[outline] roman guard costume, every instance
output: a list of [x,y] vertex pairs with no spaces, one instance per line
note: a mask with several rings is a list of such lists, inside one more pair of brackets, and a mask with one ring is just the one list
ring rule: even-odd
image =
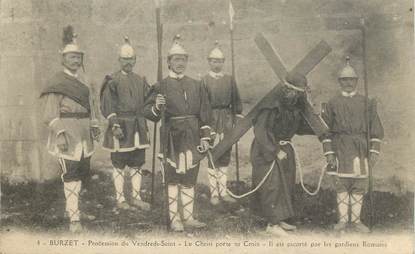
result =
[[[149,98],[145,106],[144,113],[147,118],[153,121],[159,121],[161,118],[161,112],[156,103],[156,96],[159,94],[163,95],[166,101],[164,112],[165,120],[165,126],[160,126],[161,134],[160,147],[165,146],[164,153],[166,162],[163,166],[165,180],[168,187],[169,211],[170,224],[173,231],[183,231],[183,226],[198,228],[206,226],[205,224],[195,219],[193,213],[195,192],[194,188],[196,183],[199,169],[199,163],[195,163],[200,155],[200,153],[197,148],[202,140],[210,140],[211,107],[210,106],[206,89],[201,83],[183,74],[175,73],[169,65],[169,75],[160,82],[155,84],[152,88]],[[168,60],[177,55],[188,57],[187,53],[176,37],[172,47],[168,53]],[[179,209],[180,203],[182,207]]]
[[[94,152],[94,146],[93,139],[98,139],[99,133],[98,123],[92,101],[92,97],[88,85],[78,73],[72,72],[66,68],[62,71],[58,72],[49,82],[47,87],[42,92],[40,97],[44,103],[44,111],[43,118],[49,129],[47,145],[48,152],[57,158],[63,171],[61,176],[63,183],[66,202],[66,213],[70,220],[70,230],[73,232],[78,232],[83,229],[80,223],[79,198],[82,181],[89,177],[91,156]],[[70,53],[79,54],[83,58],[84,52],[80,50],[76,42],[72,27],[68,26],[64,31],[64,47],[62,51],[62,57]],[[67,149],[63,150],[59,149],[57,145],[63,143],[67,145]]]
[[[145,210],[149,210],[150,205],[142,200],[140,196],[140,192],[143,172],[141,168],[145,161],[145,151],[150,145],[146,120],[143,114],[143,110],[145,99],[149,91],[149,86],[145,78],[140,76],[133,72],[127,72],[121,70],[105,77],[101,90],[100,96],[101,102],[101,111],[103,115],[108,121],[108,126],[105,132],[103,148],[111,152],[111,159],[113,167],[113,178],[116,195],[117,206],[122,209],[128,209],[129,205],[126,201],[124,193],[124,184],[125,174],[129,172],[131,179],[132,194],[131,204]],[[131,59],[135,65],[136,54],[130,43],[128,37],[125,37],[125,44],[121,46],[119,53],[119,59]],[[122,134],[118,137],[117,132]]]
[[[239,92],[234,78],[233,77],[222,72],[215,72],[211,69],[208,74],[203,77],[202,80],[207,89],[210,103],[212,108],[213,117],[212,130],[212,138],[211,143],[213,147],[220,142],[233,128],[236,121],[237,116],[242,117],[242,105]],[[228,167],[230,163],[232,147],[217,160],[214,162],[215,170],[209,161],[208,174],[211,196],[211,202],[214,206],[219,203],[219,198],[221,198],[225,201],[230,202],[235,202],[235,200],[228,195],[226,191],[227,176],[228,172]],[[211,50],[208,56],[208,60],[215,59],[223,61],[226,60],[223,53],[216,42],[215,48]]]
[[[367,149],[369,145],[370,154],[379,154],[380,150],[380,146],[384,135],[383,127],[377,112],[376,101],[373,99],[369,100],[368,120],[370,131],[370,144],[367,143],[366,108],[366,98],[355,91],[348,93],[344,91],[330,99],[323,109],[322,116],[330,130],[330,135],[322,141],[324,153],[327,156],[333,154],[337,160],[337,166],[334,170],[330,170],[326,173],[331,175],[332,181],[337,192],[337,197],[339,217],[339,222],[334,228],[342,229],[349,222],[354,223],[364,231],[369,231],[361,224],[360,217],[364,194],[367,190],[368,164]],[[357,83],[358,76],[347,58],[346,65],[340,72],[338,78],[341,79],[356,79]]]

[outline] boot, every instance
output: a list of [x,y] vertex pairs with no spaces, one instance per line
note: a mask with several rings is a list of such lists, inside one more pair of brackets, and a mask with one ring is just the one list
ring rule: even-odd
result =
[[139,169],[133,168],[131,168],[130,172],[132,188],[132,202],[131,200],[132,205],[140,209],[145,211],[149,211],[150,209],[150,204],[141,200],[140,193],[141,187],[142,175]]
[[66,205],[65,209],[70,221],[69,230],[74,233],[78,233],[82,230],[82,226],[80,222],[79,200],[79,196],[81,188],[81,181],[72,181],[70,182],[64,182],[64,192],[66,201]]
[[195,229],[207,227],[206,226],[206,224],[197,220],[193,217],[194,199],[194,187],[189,188],[187,187],[181,186],[181,199],[183,207],[183,212],[184,226],[191,228],[197,228]]
[[333,229],[336,231],[340,231],[345,230],[346,226],[347,226],[348,216],[348,210],[349,194],[346,192],[339,192],[341,193],[337,193],[337,200],[339,216],[339,220],[337,224],[334,225]]
[[351,193],[350,197],[351,201],[351,222],[355,224],[354,225],[357,231],[363,233],[369,233],[370,229],[361,222],[360,217],[363,200],[363,194],[357,193]]
[[285,237],[290,235],[281,227],[277,224],[276,225],[272,225],[268,224],[266,231],[267,233],[273,235],[271,236],[281,237]]
[[235,203],[236,201],[235,199],[229,196],[226,190],[227,190],[227,174],[228,168],[226,167],[219,167],[217,175],[219,184],[219,194],[223,201],[230,203]]
[[168,185],[168,189],[169,209],[169,213],[170,227],[173,232],[180,232],[184,231],[184,228],[179,216],[178,209],[178,185]]
[[210,203],[215,206],[219,204],[220,202],[219,198],[218,185],[216,173],[216,170],[211,168],[208,168],[208,176],[209,184],[211,195]]
[[124,172],[122,169],[114,168],[113,172],[113,176],[114,186],[116,194],[116,198],[117,208],[125,210],[130,209],[130,207],[126,201],[125,199],[124,192]]

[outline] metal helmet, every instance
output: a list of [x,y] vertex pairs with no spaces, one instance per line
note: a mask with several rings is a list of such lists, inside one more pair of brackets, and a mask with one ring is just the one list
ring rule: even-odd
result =
[[173,44],[171,48],[168,52],[168,57],[175,55],[184,55],[188,56],[188,54],[184,48],[180,43],[181,36],[179,34],[175,36],[173,40]]
[[132,46],[131,45],[130,41],[127,35],[126,37],[125,35],[124,40],[124,44],[120,47],[119,56],[119,57],[124,58],[131,58],[136,56],[135,52]]
[[344,78],[358,78],[358,76],[356,72],[352,66],[350,64],[350,58],[348,55],[346,58],[346,65],[339,73],[338,77],[339,79]]
[[219,47],[219,43],[216,39],[215,44],[215,48],[212,49],[208,56],[208,59],[225,59],[223,52],[222,52]]
[[77,36],[78,35],[74,33],[73,28],[71,25],[69,25],[63,29],[63,44],[64,46],[61,52],[62,54],[63,55],[67,53],[75,53],[82,54],[83,56],[84,53],[80,48],[76,41]]

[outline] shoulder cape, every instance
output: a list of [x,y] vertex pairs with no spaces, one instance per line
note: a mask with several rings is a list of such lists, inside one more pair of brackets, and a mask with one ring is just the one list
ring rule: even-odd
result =
[[68,97],[78,103],[85,108],[90,112],[89,92],[89,88],[87,86],[77,79],[68,75],[63,72],[58,72],[52,80],[50,86],[43,90],[40,96],[41,97],[48,94],[53,93],[60,94]]

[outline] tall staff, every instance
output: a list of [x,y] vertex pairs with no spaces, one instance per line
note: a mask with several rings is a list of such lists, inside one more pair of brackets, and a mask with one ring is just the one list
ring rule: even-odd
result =
[[[230,27],[230,35],[231,55],[231,70],[233,79],[235,79],[235,67],[234,52],[234,48],[233,29],[233,18],[235,14],[235,12],[233,8],[232,1],[230,0],[229,3],[229,7]],[[240,178],[239,173],[239,155],[238,142],[236,142],[235,145],[235,150],[236,170],[236,180],[239,185]],[[234,114],[233,113],[234,124],[235,126],[235,112],[233,112]]]
[[[362,17],[361,22],[361,27],[360,27],[362,34],[362,45],[364,77],[365,109],[366,135],[367,149],[366,154],[369,161],[370,153],[370,143],[371,135],[370,131],[369,110],[369,93],[368,88],[367,67],[367,63],[366,50],[367,46],[366,37],[366,30],[365,21]],[[371,230],[374,223],[374,213],[373,190],[373,176],[372,167],[371,163],[367,163],[368,165],[368,183],[369,203],[370,207],[369,226]]]

